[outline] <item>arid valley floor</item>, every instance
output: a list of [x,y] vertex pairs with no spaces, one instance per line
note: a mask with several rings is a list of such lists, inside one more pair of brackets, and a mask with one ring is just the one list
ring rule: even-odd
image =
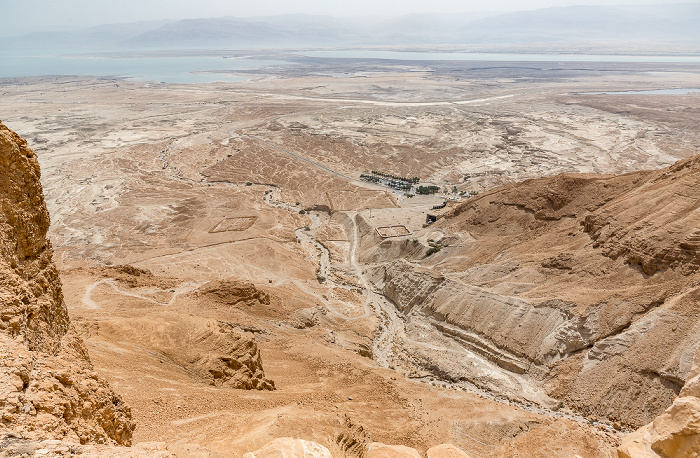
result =
[[[651,236],[678,200],[663,201],[665,194],[697,196],[697,174],[688,179],[679,168],[658,193],[634,187],[665,180],[653,172],[700,153],[700,95],[586,94],[592,92],[700,86],[700,64],[667,64],[327,61],[318,59],[290,67],[250,71],[245,82],[180,85],[138,82],[115,78],[49,77],[0,80],[0,115],[3,123],[26,139],[40,160],[44,193],[51,218],[50,236],[71,321],[85,342],[94,367],[131,408],[136,425],[133,442],[161,441],[179,456],[239,457],[279,437],[297,437],[321,443],[338,456],[359,456],[369,442],[407,445],[422,452],[438,443],[453,443],[474,457],[613,457],[623,435],[653,420],[674,401],[687,377],[700,334],[695,309],[700,278],[692,259],[654,254],[667,238]],[[246,390],[227,383],[213,369],[222,346],[205,336],[222,335],[227,326],[257,343],[263,366]],[[410,197],[359,179],[371,170],[412,177],[441,188],[439,195]],[[698,237],[698,217],[693,214],[673,232],[683,247]],[[624,218],[644,226],[652,239],[625,241]],[[622,197],[640,207],[633,216],[615,207]],[[438,222],[424,228],[427,214],[438,214]],[[642,207],[657,198],[658,208]],[[432,210],[447,198],[446,208]]]

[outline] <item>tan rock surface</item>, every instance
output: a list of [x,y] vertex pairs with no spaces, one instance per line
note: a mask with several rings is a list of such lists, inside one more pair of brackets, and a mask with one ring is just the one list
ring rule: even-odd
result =
[[209,296],[220,302],[229,306],[246,305],[253,305],[258,303],[264,305],[270,305],[270,299],[269,295],[263,291],[256,289],[252,283],[227,280],[222,281],[217,281],[209,282],[199,288],[197,292],[202,295]]
[[400,445],[388,445],[376,442],[372,442],[367,448],[364,455],[365,458],[422,458],[419,452],[413,448]]
[[646,274],[651,275],[659,271],[671,268],[684,274],[691,274],[700,268],[700,229],[698,229],[697,196],[700,185],[700,156],[680,161],[669,168],[656,173],[639,173],[635,178],[635,193],[620,197],[584,218],[584,229],[595,242],[594,246],[601,248],[604,255],[614,259],[621,258],[631,265],[639,265]]
[[617,451],[618,455],[618,458],[659,458],[659,455],[651,449],[651,436],[649,432],[649,426],[644,426],[633,433],[629,434],[623,438],[620,446]]
[[317,443],[300,439],[288,438],[277,438],[257,451],[245,453],[242,458],[331,458],[332,456],[329,450],[325,447]]
[[451,444],[442,444],[431,447],[427,452],[427,458],[471,458],[468,454]]
[[56,440],[31,441],[14,437],[0,437],[0,458],[18,457],[25,458],[43,458],[66,457],[97,458],[176,458],[176,454],[169,451],[167,444],[160,442],[137,443],[130,447],[122,447],[99,445],[84,445]]
[[46,236],[50,220],[44,202],[37,157],[22,138],[0,124],[0,286],[0,404],[1,416],[0,433],[11,433],[30,439],[67,439],[83,443],[114,443],[129,445],[134,427],[130,410],[121,399],[93,369],[86,350],[70,323],[57,270],[52,260],[53,249]]
[[181,367],[203,382],[214,386],[241,389],[274,390],[274,382],[265,378],[260,352],[253,336],[240,330],[240,328],[228,322],[171,312],[154,312],[139,318],[100,323],[100,332],[120,340],[139,344],[156,353],[164,359]]

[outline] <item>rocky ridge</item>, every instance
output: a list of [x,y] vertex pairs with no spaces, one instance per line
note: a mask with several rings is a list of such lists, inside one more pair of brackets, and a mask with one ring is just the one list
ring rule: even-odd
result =
[[[570,314],[566,309],[568,304],[543,302],[534,304],[516,297],[497,294],[486,289],[447,278],[427,269],[414,268],[408,262],[399,260],[376,267],[373,271],[373,284],[395,303],[404,314],[419,314],[430,317],[438,325],[452,325],[479,335],[485,335],[493,344],[472,342],[473,348],[479,349],[500,365],[512,371],[524,373],[530,363],[545,364],[560,359],[584,343],[590,332],[584,325],[574,329],[568,321]],[[457,331],[452,331],[457,337],[461,334]],[[470,339],[464,332],[463,339]],[[450,332],[444,326],[443,332]]]
[[82,341],[71,325],[63,298],[58,272],[52,260],[52,245],[46,237],[49,219],[40,182],[40,171],[36,156],[23,139],[0,123],[0,408],[0,434],[10,434],[29,439],[69,439],[76,442],[130,445],[134,425],[129,407],[93,369]]
[[697,268],[700,258],[696,249],[700,219],[700,155],[658,171],[644,171],[618,175],[558,175],[500,187],[454,207],[417,237],[442,247],[430,256],[403,238],[383,244],[387,247],[364,245],[365,259],[378,263],[368,269],[373,287],[392,301],[404,319],[425,323],[470,351],[480,354],[509,372],[520,373],[546,389],[548,395],[588,417],[638,427],[651,421],[673,402],[689,375],[694,353],[700,342],[700,323],[697,319],[700,281]]
[[622,258],[630,265],[639,265],[645,274],[650,275],[666,269],[676,270],[684,275],[690,275],[700,269],[700,230],[698,226],[698,190],[700,186],[700,157],[696,156],[681,161],[660,172],[639,174],[635,180],[635,192],[616,196],[615,201],[585,217],[583,222],[584,228],[594,242],[594,247],[600,247],[604,255],[613,259]]

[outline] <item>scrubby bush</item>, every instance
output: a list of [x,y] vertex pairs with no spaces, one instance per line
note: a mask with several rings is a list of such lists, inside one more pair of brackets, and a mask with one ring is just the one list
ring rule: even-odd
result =
[[442,248],[442,246],[438,243],[431,243],[430,246],[431,246],[428,250],[426,254],[426,257],[430,256],[435,253],[439,252]]

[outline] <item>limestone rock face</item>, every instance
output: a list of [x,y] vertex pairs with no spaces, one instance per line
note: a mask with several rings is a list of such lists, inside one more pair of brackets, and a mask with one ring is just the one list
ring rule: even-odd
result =
[[63,304],[57,270],[52,263],[52,249],[45,235],[49,227],[49,216],[43,198],[38,159],[23,139],[0,123],[0,206],[0,251],[3,267],[2,285],[3,289],[2,300],[3,307],[0,327],[12,337],[20,337],[31,351],[40,350],[55,354],[61,346],[61,340],[69,329],[69,320]]
[[700,456],[700,350],[695,355],[694,364],[687,382],[677,398],[672,405],[651,423],[626,436],[618,450],[618,456],[622,458],[655,458],[659,457],[692,458]]
[[300,439],[288,438],[279,438],[274,440],[262,448],[254,452],[249,452],[243,455],[243,458],[285,458],[289,457],[300,458],[332,458],[330,451],[325,447],[317,443]]
[[85,443],[130,444],[134,426],[129,408],[93,370],[83,343],[72,328],[64,302],[58,272],[52,261],[53,248],[45,236],[50,222],[41,187],[38,160],[26,141],[0,123],[0,433],[10,433],[30,439],[68,439]]
[[230,323],[212,320],[205,323],[192,337],[193,347],[201,349],[190,358],[192,367],[199,373],[206,377],[211,385],[245,389],[274,390],[275,386],[273,381],[265,378],[260,352],[254,339],[249,335],[236,331]]
[[372,442],[368,447],[364,455],[364,458],[422,458],[416,449],[399,445],[388,445],[376,442]]

